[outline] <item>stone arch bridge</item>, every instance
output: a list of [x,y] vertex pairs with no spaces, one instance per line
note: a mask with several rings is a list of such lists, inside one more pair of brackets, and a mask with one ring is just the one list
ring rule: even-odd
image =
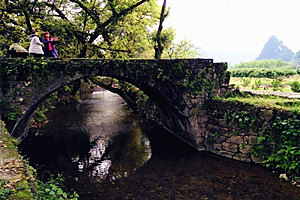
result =
[[105,76],[115,78],[132,84],[141,90],[151,99],[154,104],[154,108],[157,114],[155,121],[159,122],[162,126],[183,140],[200,149],[204,146],[206,131],[205,125],[206,119],[206,110],[202,107],[203,101],[225,92],[228,85],[229,79],[226,63],[214,63],[212,59],[191,59],[157,60],[152,59],[146,60],[139,59],[121,60],[84,59],[0,59],[0,68],[1,72],[0,86],[1,108],[0,112],[3,120],[11,124],[10,132],[13,137],[22,137],[27,131],[30,120],[35,111],[47,96],[65,85],[80,79],[97,76]]

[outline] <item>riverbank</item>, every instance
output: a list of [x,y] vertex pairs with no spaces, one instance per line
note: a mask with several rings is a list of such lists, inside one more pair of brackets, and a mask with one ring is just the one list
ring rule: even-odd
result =
[[0,118],[0,199],[13,200],[24,200],[47,199],[60,199],[77,200],[78,196],[76,192],[73,192],[73,194],[67,194],[62,188],[64,179],[59,175],[55,178],[51,177],[49,181],[45,182],[39,181],[36,177],[36,170],[28,164],[28,162],[21,157],[18,150],[17,145],[18,141],[10,136],[5,126],[4,122]]
[[35,180],[33,175],[29,168],[29,165],[27,165],[19,154],[16,145],[18,140],[13,139],[9,134],[5,127],[5,124],[0,120],[0,199],[22,199],[26,200],[29,199],[33,199],[31,190],[30,183]]

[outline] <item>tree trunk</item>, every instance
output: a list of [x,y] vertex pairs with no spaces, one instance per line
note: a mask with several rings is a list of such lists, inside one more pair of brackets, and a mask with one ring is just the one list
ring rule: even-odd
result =
[[161,59],[161,56],[163,52],[164,46],[163,48],[162,40],[161,36],[163,28],[163,23],[168,14],[166,12],[165,14],[166,6],[166,0],[164,0],[162,7],[160,18],[159,26],[158,29],[156,37],[156,43],[157,43],[155,47],[155,59]]

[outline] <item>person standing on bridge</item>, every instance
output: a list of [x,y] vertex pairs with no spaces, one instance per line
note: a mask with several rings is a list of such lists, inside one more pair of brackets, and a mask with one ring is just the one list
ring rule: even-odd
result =
[[44,54],[42,47],[43,42],[42,44],[40,41],[39,36],[38,36],[36,31],[34,29],[31,33],[31,35],[29,37],[31,41],[29,49],[29,54],[33,55],[36,58],[41,58]]
[[24,58],[28,56],[28,52],[27,49],[26,49],[19,44],[20,40],[18,39],[16,39],[12,45],[10,45],[8,52],[10,56],[10,57],[15,58]]
[[44,44],[44,48],[45,56],[48,57],[52,57],[57,58],[58,56],[58,54],[54,45],[57,41],[58,38],[56,37],[51,38],[49,32],[45,32],[43,33],[44,37],[42,40],[42,41]]

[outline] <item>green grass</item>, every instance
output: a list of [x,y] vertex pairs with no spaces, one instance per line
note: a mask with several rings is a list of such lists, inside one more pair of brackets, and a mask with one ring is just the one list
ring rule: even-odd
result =
[[[263,78],[249,78],[245,77],[246,78],[236,77],[231,77],[230,79],[230,83],[228,84],[234,84],[236,88],[237,87],[244,89],[251,90],[254,85],[255,81],[261,80],[261,87],[257,90],[268,91],[274,91],[274,89],[272,86],[272,81],[275,79]],[[291,89],[291,87],[292,83],[296,81],[300,81],[300,75],[294,75],[296,76],[288,77],[282,77],[280,78],[282,86],[283,87],[278,88],[277,92],[278,91],[285,92],[293,92]],[[244,80],[248,80],[250,79],[250,84],[245,87],[243,85]]]
[[300,113],[300,100],[298,99],[292,99],[284,98],[276,96],[266,95],[258,95],[254,96],[248,95],[240,96],[236,95],[238,96],[224,98],[223,100],[228,101],[238,101],[250,104],[255,106],[262,107],[270,107],[289,110],[295,112]]

